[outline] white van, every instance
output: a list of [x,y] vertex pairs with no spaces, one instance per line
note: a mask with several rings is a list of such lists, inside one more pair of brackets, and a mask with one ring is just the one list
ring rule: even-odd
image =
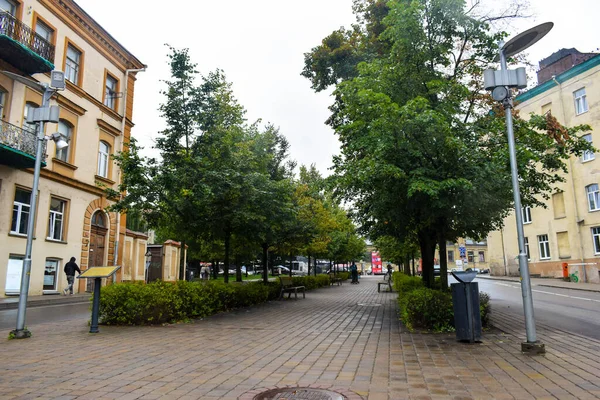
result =
[[295,275],[308,275],[308,265],[306,262],[300,261],[292,261],[292,274]]

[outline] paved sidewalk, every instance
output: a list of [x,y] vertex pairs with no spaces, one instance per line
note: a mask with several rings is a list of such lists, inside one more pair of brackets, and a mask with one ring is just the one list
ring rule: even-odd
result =
[[[472,345],[457,343],[453,335],[415,334],[406,331],[397,320],[396,293],[377,293],[378,277],[363,277],[359,285],[346,284],[307,292],[307,299],[276,301],[260,306],[219,315],[191,323],[152,327],[100,327],[100,334],[90,335],[85,320],[29,326],[35,336],[26,340],[0,340],[0,399],[7,399],[239,399],[249,399],[261,389],[291,386],[328,388],[345,394],[348,399],[455,399],[594,399],[600,396],[600,342],[541,327],[538,333],[549,349],[546,356],[523,356],[519,350],[523,334],[522,322],[500,313],[493,319],[504,332],[496,329],[484,334],[484,343]],[[0,337],[6,337],[9,331],[0,331]]]
[[[85,303],[90,301],[91,293],[75,293],[77,294],[67,296],[59,295],[32,295],[28,296],[27,307],[35,307],[71,303]],[[18,308],[19,296],[12,296],[8,297],[0,298],[0,310],[13,309]]]
[[[531,278],[532,286],[552,287],[576,290],[600,292],[600,284],[588,283],[582,283],[568,282],[561,279],[549,278]],[[519,277],[485,275],[479,274],[476,279],[483,279],[516,282],[521,282]]]

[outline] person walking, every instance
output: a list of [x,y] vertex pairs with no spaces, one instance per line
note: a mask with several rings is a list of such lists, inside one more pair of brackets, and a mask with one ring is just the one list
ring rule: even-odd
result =
[[67,296],[67,292],[70,292],[70,295],[73,295],[73,287],[75,275],[75,271],[81,274],[81,270],[75,262],[76,258],[72,256],[70,260],[66,265],[65,263],[64,271],[66,275],[67,279],[68,285],[63,291],[63,295]]
[[353,284],[357,284],[359,283],[358,278],[358,272],[356,264],[353,262],[350,268],[351,274],[351,283]]

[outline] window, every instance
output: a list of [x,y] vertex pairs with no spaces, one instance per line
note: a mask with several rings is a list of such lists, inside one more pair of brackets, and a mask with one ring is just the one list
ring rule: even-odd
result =
[[108,178],[108,168],[109,152],[110,146],[105,142],[101,140],[99,145],[98,164],[98,175],[105,178]]
[[118,82],[115,78],[108,74],[106,76],[105,86],[104,101],[104,105],[114,110],[116,107],[116,103],[118,86]]
[[552,195],[552,202],[554,217],[556,219],[560,218],[564,218],[566,216],[566,212],[564,200],[564,196],[563,192],[557,192]]
[[13,1],[9,0],[0,0],[0,11],[4,11],[7,12],[13,16],[15,16],[17,8],[17,4]]
[[526,224],[531,223],[532,221],[531,212],[531,208],[528,206],[522,208],[523,223]]
[[485,262],[485,256],[484,251],[479,251],[478,254],[479,258],[479,262]]
[[[589,151],[585,150],[582,156],[582,161],[585,162],[590,161],[595,159],[595,154],[593,151]],[[581,137],[591,144],[592,142],[592,136],[591,134],[587,134]]]
[[0,120],[3,120],[5,116],[4,113],[4,109],[6,101],[7,93],[3,90],[0,87]]
[[550,259],[550,251],[549,244],[548,235],[539,235],[538,238],[539,249],[540,255],[540,259],[542,260],[546,259]]
[[68,43],[67,47],[65,63],[65,78],[76,85],[79,85],[80,70],[82,57],[82,52],[77,49],[72,45]]
[[60,241],[64,240],[63,239],[64,225],[64,216],[66,208],[66,202],[60,199],[52,198],[51,200],[50,209],[48,231],[48,239]]
[[551,113],[552,104],[551,102],[543,105],[542,104],[541,113],[542,115],[546,115],[547,113]]
[[70,145],[70,141],[72,137],[73,128],[71,124],[64,120],[59,120],[58,127],[58,132],[61,136],[68,144],[68,145],[59,150],[56,150],[56,158],[60,160],[65,162],[69,162]]
[[33,133],[35,133],[37,124],[31,124],[27,123],[27,116],[31,113],[33,109],[35,109],[39,107],[38,105],[32,102],[27,102],[25,105],[22,124],[22,128],[27,131]]
[[594,245],[595,254],[600,254],[600,227],[593,227],[592,229],[591,227],[593,241]]
[[60,260],[56,259],[46,259],[45,266],[43,286],[43,291],[55,291],[57,283],[58,269]]
[[598,184],[593,184],[586,186],[586,191],[588,199],[589,212],[590,211],[600,210],[600,192],[598,186]]
[[570,252],[570,243],[568,234],[567,230],[563,232],[557,232],[557,240],[558,254],[559,258],[563,259],[571,257]]
[[588,111],[588,107],[585,88],[582,88],[574,92],[575,106],[576,115],[579,115]]
[[37,18],[35,25],[35,33],[37,34],[45,40],[50,43],[54,42],[53,41],[54,30],[51,28],[45,23],[38,19]]
[[467,258],[469,263],[474,263],[474,252],[472,251],[468,251],[467,254]]
[[530,251],[528,237],[524,237],[525,247],[527,258],[529,260],[531,259],[530,255]]
[[18,188],[17,187],[15,194],[13,209],[12,223],[10,232],[16,234],[27,235],[28,223],[30,216],[30,212],[31,192]]
[[454,251],[452,250],[448,250],[447,253],[447,260],[448,262],[452,262],[456,261],[454,259]]

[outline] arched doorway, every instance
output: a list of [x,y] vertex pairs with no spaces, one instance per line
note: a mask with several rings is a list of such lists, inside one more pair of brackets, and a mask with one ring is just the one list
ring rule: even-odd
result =
[[[92,215],[91,224],[89,255],[89,262],[88,267],[102,266],[105,265],[105,245],[108,228],[107,223],[107,218],[104,212],[99,210]],[[88,279],[86,291],[91,292],[93,289],[93,279]]]

